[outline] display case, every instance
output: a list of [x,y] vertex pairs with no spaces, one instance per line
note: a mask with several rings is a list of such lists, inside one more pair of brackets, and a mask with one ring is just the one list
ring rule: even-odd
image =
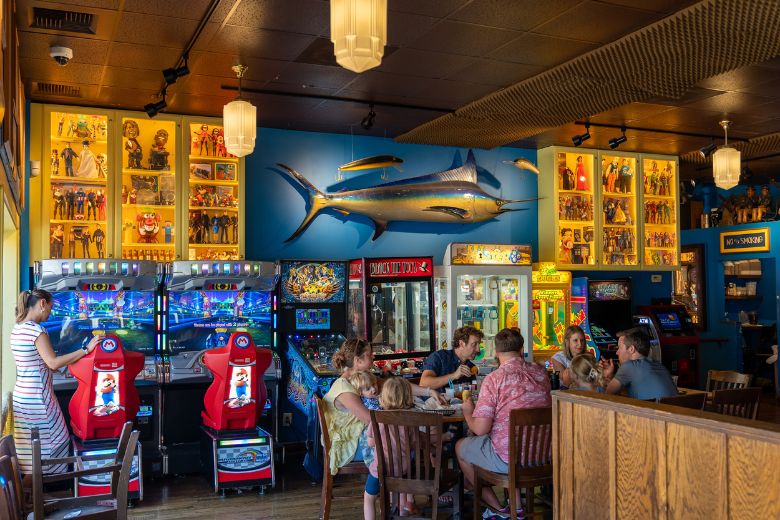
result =
[[140,259],[167,262],[177,259],[175,239],[177,226],[176,210],[177,176],[177,120],[164,118],[163,114],[153,120],[141,114],[123,114],[118,117],[121,125],[121,184],[118,196],[121,201],[121,246],[123,258]]
[[184,126],[188,140],[188,174],[187,213],[188,232],[185,238],[187,257],[191,260],[236,260],[243,257],[243,166],[243,162],[227,152],[224,142],[224,132],[220,120],[201,120],[187,119]]
[[682,245],[681,258],[681,268],[674,272],[672,300],[672,304],[684,305],[691,317],[694,328],[699,331],[707,330],[706,295],[706,287],[704,282],[706,278],[705,269],[704,248],[703,244]]
[[[543,174],[539,176],[539,223],[555,221],[555,229],[540,234],[540,258],[553,261],[561,268],[589,267],[595,264],[597,256],[595,247],[596,225],[594,186],[594,176],[596,161],[596,154],[576,149],[547,148],[539,152],[539,163],[541,172],[553,172],[552,176]],[[542,236],[547,236],[548,240],[543,240]]]
[[602,221],[601,262],[603,266],[635,266],[639,263],[636,220],[638,195],[636,185],[638,160],[637,156],[629,154],[616,154],[603,152],[600,157],[601,171],[601,195]]
[[643,206],[644,260],[645,266],[658,267],[675,267],[679,265],[678,182],[678,171],[676,159],[672,157],[652,156],[642,156]]
[[49,107],[43,113],[44,147],[49,159],[41,187],[41,218],[40,229],[49,236],[42,236],[40,240],[48,242],[48,247],[43,247],[42,256],[53,258],[104,258],[112,255],[111,244],[113,224],[111,216],[111,179],[109,173],[114,155],[110,152],[111,126],[111,114],[87,109],[71,109],[67,107]]

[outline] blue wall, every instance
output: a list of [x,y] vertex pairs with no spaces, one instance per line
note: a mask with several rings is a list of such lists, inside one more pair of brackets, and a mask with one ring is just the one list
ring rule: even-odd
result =
[[[448,147],[398,144],[391,139],[268,129],[259,129],[256,149],[246,160],[246,257],[253,260],[273,260],[285,258],[322,259],[416,255],[432,255],[436,263],[440,265],[447,243],[458,241],[531,244],[536,260],[537,248],[537,202],[511,205],[525,210],[504,214],[491,221],[475,224],[443,224],[408,222],[391,223],[386,232],[375,241],[370,240],[375,230],[369,218],[356,215],[343,216],[332,210],[324,210],[297,239],[288,243],[283,242],[296,230],[306,214],[308,195],[281,172],[275,163],[283,163],[295,169],[324,192],[360,188],[444,170],[461,165],[466,159],[467,149]],[[537,197],[537,175],[502,162],[522,156],[536,164],[536,150],[498,148],[491,150],[474,150],[480,186],[491,195],[507,199],[527,199]],[[375,155],[394,155],[404,160],[402,173],[388,167],[386,181],[380,178],[381,170],[343,172],[343,182],[336,181],[337,167],[352,160]]]

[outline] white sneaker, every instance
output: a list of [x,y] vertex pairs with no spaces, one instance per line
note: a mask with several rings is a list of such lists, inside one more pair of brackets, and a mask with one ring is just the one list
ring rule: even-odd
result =
[[510,517],[510,515],[505,515],[499,512],[497,512],[488,507],[486,507],[482,515],[483,520],[508,520]]

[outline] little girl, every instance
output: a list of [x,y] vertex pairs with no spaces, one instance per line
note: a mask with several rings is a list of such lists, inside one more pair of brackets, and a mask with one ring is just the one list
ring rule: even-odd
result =
[[[408,410],[414,408],[414,400],[410,383],[405,379],[398,377],[392,377],[384,382],[379,398],[379,403],[382,410]],[[415,516],[420,514],[414,504],[413,494],[400,494],[399,512],[401,516]],[[375,453],[369,465],[370,478],[378,479],[378,468],[377,458],[383,455]],[[373,512],[376,495],[365,494],[364,515],[369,518],[367,507]],[[401,445],[400,451],[405,452],[409,450],[405,444],[407,436],[400,426],[399,431]],[[373,426],[369,426],[367,437],[368,445],[375,448],[376,444],[374,437]],[[389,443],[397,443],[398,439],[383,439],[387,459],[391,452]],[[407,467],[401,468],[401,461],[394,461],[393,466],[398,474],[408,471]],[[374,518],[373,514],[370,518]]]
[[571,364],[569,370],[572,377],[572,382],[571,389],[592,391],[604,393],[604,380],[602,368],[591,354],[581,354],[576,356],[571,360]]
[[349,383],[361,394],[361,401],[368,410],[381,410],[378,396],[378,389],[377,378],[371,373],[367,371],[357,371],[348,378]]

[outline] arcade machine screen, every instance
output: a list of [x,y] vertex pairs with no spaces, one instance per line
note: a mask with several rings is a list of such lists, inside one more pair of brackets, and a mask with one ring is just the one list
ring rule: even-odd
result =
[[294,304],[321,303],[343,303],[345,298],[345,286],[346,264],[339,262],[311,262],[289,261],[283,263],[281,275],[282,303]]
[[683,325],[677,312],[671,311],[661,312],[657,312],[656,315],[659,325],[663,333],[669,333],[673,334],[682,331]]
[[272,348],[272,293],[257,291],[204,291],[170,291],[168,298],[168,346],[171,357],[183,352],[201,351],[224,346],[227,342],[231,333],[237,331],[248,332],[258,347]]
[[56,354],[61,355],[70,353],[78,349],[93,336],[93,331],[97,330],[118,335],[125,349],[142,353],[147,356],[154,356],[156,339],[155,308],[155,293],[148,291],[131,291],[78,291],[56,292],[52,294],[52,311],[48,320],[43,323],[50,337]]
[[603,354],[616,352],[617,346],[617,332],[633,327],[633,317],[631,305],[631,279],[618,279],[616,280],[588,280],[588,307],[590,330],[593,341]]

